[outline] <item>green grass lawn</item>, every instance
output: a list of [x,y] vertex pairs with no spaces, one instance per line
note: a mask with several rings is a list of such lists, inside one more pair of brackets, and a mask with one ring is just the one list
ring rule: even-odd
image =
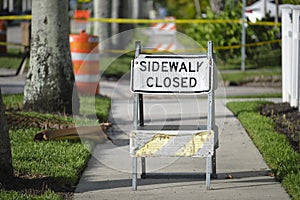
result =
[[40,175],[50,177],[68,186],[75,185],[90,156],[89,151],[89,145],[76,141],[76,142],[64,140],[60,141],[36,142],[33,140],[34,136],[39,130],[35,128],[30,128],[26,129],[11,130],[10,134],[12,149],[12,154],[14,170],[20,173],[26,173]]
[[238,85],[249,82],[261,81],[265,80],[270,82],[275,79],[278,81],[282,80],[281,79],[281,69],[279,68],[273,68],[272,70],[264,69],[257,70],[239,71],[240,70],[234,71],[225,71],[227,70],[221,71],[222,80],[230,83],[233,85]]
[[21,54],[19,49],[8,49],[8,50],[7,54],[1,55],[0,58],[0,66],[1,68],[5,68],[10,69],[17,70],[21,63],[22,59],[24,56],[24,54]]
[[[107,57],[100,61],[100,66],[105,66],[105,62],[113,62],[105,69],[101,68],[101,71],[103,71],[103,76],[110,78],[111,77],[119,79],[120,78],[126,73],[130,71],[131,67],[130,63],[133,58],[134,60],[134,52],[130,52],[125,54],[124,54],[119,57],[115,60],[110,60],[114,58],[112,57]],[[101,64],[102,63],[104,64]]]
[[8,191],[0,190],[0,199],[7,200],[62,200],[62,197],[58,194],[55,193],[51,191],[47,191],[42,195],[35,195],[23,194],[21,195],[20,193],[13,191]]
[[[75,186],[90,157],[90,152],[92,145],[88,143],[82,143],[78,140],[64,140],[58,141],[36,142],[33,139],[35,134],[41,130],[33,126],[24,127],[23,126],[10,128],[10,132],[13,166],[16,173],[36,175],[44,177],[48,177],[58,182],[63,186],[70,187]],[[57,123],[70,124],[74,123],[74,119],[69,116],[64,116],[48,114],[42,114],[33,112],[11,111],[8,113],[17,113],[23,116],[30,118],[42,119],[46,121]],[[0,190],[0,199],[61,199],[60,195],[56,194],[52,191],[47,191],[44,194],[37,196],[22,194],[16,192]],[[95,111],[99,121],[107,121],[110,107],[110,99],[108,98],[96,97],[94,105]],[[3,101],[6,108],[13,109],[22,108],[23,95],[3,95]],[[93,119],[88,119],[83,118],[80,120],[87,123],[83,125],[99,123]],[[90,101],[88,97],[84,97],[82,101],[85,103]],[[83,108],[81,110],[82,114],[89,112]]]
[[274,127],[274,123],[272,119],[264,116],[261,116],[258,111],[259,107],[265,104],[269,104],[269,102],[261,101],[253,101],[249,102],[231,102],[226,105],[238,118],[263,156],[266,162],[275,174],[277,179],[281,181],[282,185],[294,200],[300,200],[300,155],[293,150],[285,136],[275,131]]
[[245,98],[243,99],[250,98],[263,98],[261,99],[268,98],[280,98],[282,97],[282,93],[274,93],[270,94],[259,94],[249,95],[245,95],[229,96],[225,97],[229,99],[240,98]]
[[96,97],[96,98],[93,96],[80,96],[80,113],[85,116],[91,115],[94,114],[97,118],[99,122],[106,122],[108,118],[111,102],[110,98],[106,97]]

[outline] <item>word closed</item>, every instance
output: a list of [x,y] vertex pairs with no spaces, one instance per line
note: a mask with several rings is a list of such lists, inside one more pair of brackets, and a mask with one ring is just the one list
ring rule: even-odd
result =
[[211,74],[211,70],[209,66],[209,62],[206,55],[193,56],[183,55],[170,56],[156,55],[144,55],[142,54],[131,62],[132,71],[131,78],[131,88],[132,92],[141,93],[153,92],[160,93],[206,93],[210,91],[211,87],[210,80]]

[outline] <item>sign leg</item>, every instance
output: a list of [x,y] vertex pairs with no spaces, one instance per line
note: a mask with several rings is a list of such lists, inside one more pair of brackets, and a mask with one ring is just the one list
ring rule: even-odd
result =
[[132,190],[135,191],[137,190],[137,159],[138,158],[134,157],[132,159]]
[[141,170],[142,168],[141,178],[144,179],[146,178],[146,158],[145,157],[141,157]]
[[217,178],[216,165],[216,155],[217,157],[216,153],[216,149],[214,149],[214,153],[212,157],[212,178],[215,179]]
[[210,188],[210,183],[211,175],[210,177],[211,173],[211,160],[212,160],[210,156],[206,158],[206,189],[209,190]]
[[143,101],[143,94],[138,94],[138,98],[139,110],[139,126],[144,126],[144,116]]

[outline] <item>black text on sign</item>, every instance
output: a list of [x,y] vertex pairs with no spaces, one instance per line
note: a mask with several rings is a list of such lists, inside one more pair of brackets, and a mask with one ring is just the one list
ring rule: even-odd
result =
[[169,93],[199,93],[208,92],[210,89],[210,70],[206,56],[202,56],[196,57],[197,56],[189,57],[184,56],[178,58],[178,57],[148,56],[141,55],[132,61],[132,77],[131,88],[133,92],[146,92]]

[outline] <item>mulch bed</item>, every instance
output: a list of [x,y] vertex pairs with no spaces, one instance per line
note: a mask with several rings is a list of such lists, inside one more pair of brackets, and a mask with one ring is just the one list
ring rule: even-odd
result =
[[287,103],[276,103],[272,104],[263,106],[260,110],[260,113],[265,116],[270,117],[272,118],[275,124],[275,129],[280,133],[285,135],[293,148],[296,152],[300,153],[300,147],[299,149],[300,139],[300,113],[297,108],[292,107]]

